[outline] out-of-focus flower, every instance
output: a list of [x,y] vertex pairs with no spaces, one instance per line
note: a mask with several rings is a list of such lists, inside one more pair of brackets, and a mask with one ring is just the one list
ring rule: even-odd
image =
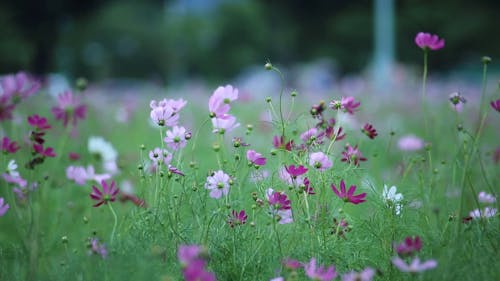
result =
[[211,120],[213,127],[213,132],[216,133],[224,134],[225,132],[229,132],[240,125],[240,123],[236,123],[236,117],[232,115],[228,114],[225,114],[218,117],[212,118]]
[[397,144],[399,149],[403,151],[416,151],[422,149],[424,146],[424,141],[416,136],[414,135],[408,135],[404,136],[399,139]]
[[386,204],[390,209],[394,208],[395,214],[400,216],[402,207],[401,201],[403,200],[403,196],[401,193],[397,193],[397,187],[395,186],[388,188],[385,184],[384,187],[382,194],[383,199]]
[[38,143],[34,143],[33,146],[34,151],[44,157],[55,157],[56,155],[52,147],[50,147],[44,148],[43,145]]
[[478,195],[478,201],[482,203],[495,203],[496,201],[496,197],[491,194],[489,194],[483,191],[480,191]]
[[284,278],[280,276],[280,277],[273,278],[268,281],[285,281],[285,279]]
[[3,137],[1,147],[1,149],[4,153],[5,154],[11,153],[12,154],[17,152],[20,148],[16,141],[12,141],[8,138],[10,137]]
[[356,185],[351,185],[349,189],[347,191],[344,180],[341,180],[340,185],[340,192],[333,183],[331,187],[333,191],[338,197],[346,202],[349,202],[353,204],[358,204],[366,201],[365,199],[367,194],[366,193],[362,193],[357,195],[353,195],[356,189]]
[[178,249],[177,255],[178,259],[181,264],[181,265],[185,266],[191,262],[192,261],[196,259],[202,254],[203,250],[202,246],[196,245],[180,245]]
[[230,179],[229,175],[225,174],[222,170],[217,170],[219,171],[214,172],[211,176],[207,177],[206,181],[205,186],[206,189],[210,190],[210,194],[209,194],[211,198],[218,199],[222,197],[223,195],[226,196],[228,195],[230,186]]
[[286,149],[287,151],[291,151],[293,148],[294,144],[293,140],[291,140],[285,143],[284,137],[283,136],[277,137],[279,136],[274,136],[273,139],[273,146],[278,149]]
[[288,258],[284,258],[282,261],[283,266],[287,268],[287,269],[294,270],[303,267],[303,265],[300,261],[293,259],[286,257]]
[[450,94],[449,99],[451,103],[455,106],[466,103],[466,99],[458,92],[454,92]]
[[396,252],[401,256],[409,256],[415,254],[421,250],[422,246],[422,242],[419,236],[415,236],[413,239],[411,236],[409,236],[405,238],[405,240],[395,247]]
[[246,213],[243,209],[239,212],[235,210],[232,210],[231,215],[230,214],[227,221],[231,228],[233,228],[236,226],[242,225],[246,223],[247,217]]
[[269,188],[266,192],[268,202],[270,206],[270,214],[274,217],[272,218],[277,220],[279,224],[285,224],[292,223],[293,221],[291,206],[291,202],[287,196],[284,192],[279,192],[272,190],[274,189]]
[[5,215],[8,210],[10,207],[10,205],[5,202],[3,197],[0,197],[0,217]]
[[318,267],[316,263],[316,258],[312,257],[309,263],[305,263],[304,266],[305,273],[310,279],[320,281],[330,281],[336,278],[337,274],[333,265],[327,268],[326,269],[323,265]]
[[337,218],[333,218],[333,225],[332,229],[331,234],[337,235],[340,237],[345,238],[345,233],[350,232],[352,228],[346,220],[347,219],[341,218],[339,221]]
[[154,164],[158,164],[158,163],[167,165],[171,162],[172,156],[173,158],[172,154],[165,149],[162,149],[157,147],[151,151],[148,154],[151,161],[153,161]]
[[108,186],[108,183],[104,180],[101,181],[102,191],[100,189],[95,186],[92,187],[92,192],[90,195],[91,199],[98,201],[93,207],[97,207],[103,204],[108,204],[109,201],[113,202],[116,200],[116,196],[119,192],[119,190],[116,186],[115,181],[111,181],[111,182]]
[[3,173],[2,176],[6,182],[11,183],[17,185],[21,187],[26,187],[27,185],[27,181],[24,179],[17,173],[17,175],[12,175],[7,173]]
[[105,243],[98,242],[100,241],[96,238],[92,238],[91,240],[90,238],[90,245],[89,255],[93,254],[101,256],[103,259],[107,258],[107,254],[108,254],[107,250],[104,244]]
[[80,159],[80,155],[78,153],[74,152],[69,152],[68,156],[70,160],[75,161],[79,160]]
[[304,174],[309,170],[302,165],[297,166],[297,168],[295,165],[291,165],[287,167],[285,165],[285,169],[291,177],[295,178]]
[[247,160],[253,165],[258,166],[262,166],[266,164],[266,158],[262,156],[263,155],[259,153],[254,150],[248,150],[246,154]]
[[178,259],[181,264],[183,268],[182,270],[185,281],[216,281],[215,275],[211,272],[206,271],[206,263],[202,255],[203,251],[201,246],[196,245],[180,245],[178,251]]
[[68,90],[58,96],[58,105],[52,108],[52,112],[54,116],[57,120],[62,120],[65,128],[71,120],[73,126],[76,126],[78,119],[84,120],[86,117],[87,108],[86,105],[82,104],[77,96],[74,96],[72,92]]
[[164,138],[164,142],[171,148],[174,150],[179,150],[180,148],[184,148],[186,145],[186,130],[184,127],[174,126],[171,130],[167,130],[166,133],[166,137]]
[[318,129],[314,127],[311,128],[304,132],[300,135],[301,140],[306,144],[309,145],[315,142],[320,142],[321,137],[318,137]]
[[489,218],[495,216],[497,212],[497,208],[485,207],[484,210],[476,209],[470,212],[469,215],[471,217],[474,219],[487,218]]
[[210,117],[215,118],[219,118],[225,115],[229,112],[230,108],[230,103],[238,98],[238,89],[234,88],[230,85],[223,86],[225,87],[220,86],[217,88],[209,99],[209,103],[208,104],[210,113]]
[[490,104],[492,108],[498,112],[500,112],[500,99],[494,101],[493,102],[492,100]]
[[417,46],[424,50],[437,50],[442,49],[445,45],[445,40],[438,37],[438,35],[434,35],[429,33],[420,32],[416,34],[415,41],[415,42]]
[[85,185],[86,181],[91,180],[93,180],[97,182],[97,183],[101,183],[103,180],[107,180],[111,178],[111,175],[107,174],[95,174],[94,166],[90,165],[85,168],[81,166],[68,166],[66,169],[66,177],[71,180],[74,180],[77,184],[81,185]]
[[352,272],[347,273],[342,276],[342,281],[371,281],[375,275],[376,271],[372,268],[368,267],[362,271],[358,273],[359,272],[350,271]]
[[332,162],[328,157],[327,155],[322,152],[314,152],[316,153],[311,153],[309,159],[309,165],[319,170],[320,171],[324,171],[332,167],[333,163]]
[[30,125],[41,131],[43,131],[51,128],[51,126],[47,123],[47,119],[44,117],[42,117],[37,114],[33,115],[28,117],[28,121],[29,125]]
[[410,264],[408,264],[402,259],[398,256],[397,256],[392,259],[392,261],[393,265],[397,267],[401,272],[405,272],[416,273],[432,269],[436,267],[437,265],[437,261],[432,259],[424,262],[422,263],[418,257],[416,257],[412,260]]
[[340,101],[336,100],[330,102],[329,107],[335,110],[339,110],[341,109],[345,112],[349,113],[350,114],[354,114],[354,111],[359,107],[361,103],[360,102],[356,102],[354,97],[350,96],[346,97],[342,97]]
[[32,79],[24,72],[20,72],[14,75],[8,75],[3,78],[0,83],[2,90],[2,95],[10,98],[13,104],[16,104],[25,99],[35,94],[39,90],[41,86],[40,82],[36,81]]
[[376,130],[371,124],[368,123],[364,125],[364,127],[360,130],[371,139],[374,139],[378,134]]
[[12,159],[8,162],[7,169],[7,174],[12,175],[10,176],[18,177],[20,175],[18,171],[17,170],[18,166],[15,160],[13,159]]
[[367,160],[362,154],[357,145],[353,147],[351,145],[347,144],[344,151],[342,152],[342,156],[341,160],[342,162],[346,162],[352,164],[356,165],[354,166],[359,166],[359,162],[361,161],[365,161]]

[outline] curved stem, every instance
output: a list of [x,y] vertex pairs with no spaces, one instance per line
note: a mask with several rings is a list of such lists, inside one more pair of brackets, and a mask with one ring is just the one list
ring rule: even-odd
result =
[[112,214],[114,219],[114,223],[111,235],[110,242],[111,246],[113,244],[114,238],[115,233],[117,225],[117,220],[118,222],[117,216],[111,204],[108,201],[108,205],[110,210]]

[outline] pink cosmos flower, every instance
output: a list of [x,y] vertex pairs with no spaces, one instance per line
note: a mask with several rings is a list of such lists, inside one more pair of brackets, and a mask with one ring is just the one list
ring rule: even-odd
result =
[[311,153],[309,159],[309,165],[312,166],[322,172],[332,167],[333,163],[332,162],[327,156],[327,155],[322,152],[314,152],[316,153]]
[[48,147],[44,149],[43,145],[38,143],[34,143],[33,146],[34,151],[38,154],[39,154],[43,157],[55,157],[56,155],[52,147]]
[[171,130],[167,130],[166,135],[165,139],[164,137],[164,142],[171,148],[176,151],[177,150],[186,146],[186,130],[184,127],[174,126]]
[[17,185],[21,187],[26,187],[27,185],[27,180],[24,179],[18,174],[13,175],[8,173],[3,173],[2,176],[6,182],[11,183]]
[[309,170],[302,165],[296,167],[295,165],[291,165],[287,167],[285,167],[285,168],[288,173],[291,176],[295,178],[304,174]]
[[304,132],[300,135],[301,140],[308,145],[312,144],[314,142],[321,142],[321,135],[318,134],[318,129],[314,127],[313,127]]
[[153,108],[152,109],[150,113],[150,117],[152,121],[156,124],[161,127],[165,126],[169,126],[172,127],[177,125],[179,117],[179,114],[172,107],[167,104],[164,106],[160,106]]
[[355,189],[356,191],[356,187],[355,185],[351,185],[349,189],[349,190],[346,191],[345,183],[344,180],[341,180],[340,185],[340,192],[333,183],[331,187],[333,191],[338,197],[346,202],[349,202],[353,204],[358,204],[366,201],[365,199],[367,194],[366,193],[362,193],[357,195],[354,195]]
[[12,154],[17,152],[20,148],[16,141],[12,141],[8,138],[10,137],[3,137],[1,145],[1,149],[5,154],[10,153]]
[[216,279],[214,273],[206,271],[205,266],[206,268],[206,261],[202,259],[196,259],[192,261],[187,265],[187,266],[183,268],[183,272],[184,280],[187,281],[215,281]]
[[293,221],[291,206],[291,202],[287,196],[284,192],[279,192],[272,190],[274,189],[269,188],[266,192],[268,202],[270,206],[270,213],[273,217],[273,218],[277,220],[279,224],[285,224],[292,223]]
[[258,166],[262,166],[266,164],[266,158],[262,156],[263,155],[259,153],[254,150],[248,150],[246,154],[247,160],[253,165]]
[[108,204],[108,202],[114,202],[116,199],[116,195],[118,194],[120,190],[116,187],[115,181],[111,181],[111,182],[108,186],[108,183],[104,180],[101,181],[102,191],[98,188],[95,186],[92,187],[92,192],[90,195],[91,199],[98,201],[93,207],[98,207],[103,204]]
[[422,242],[419,236],[415,236],[415,238],[412,238],[411,236],[407,236],[404,241],[395,247],[395,249],[399,256],[409,256],[415,254],[421,250],[422,246]]
[[182,108],[187,104],[187,101],[186,101],[182,99],[175,100],[171,99],[164,99],[159,102],[155,101],[157,100],[151,100],[150,105],[151,109],[168,107],[172,109],[174,113],[179,113]]
[[165,149],[157,148],[149,152],[149,158],[154,164],[158,164],[159,163],[167,165],[170,163],[173,156],[170,152]]
[[93,254],[101,256],[104,260],[106,258],[108,253],[106,248],[104,244],[99,242],[100,241],[96,238],[92,238],[90,241],[90,248],[89,255]]
[[232,210],[231,215],[230,214],[227,221],[231,228],[233,228],[236,226],[242,225],[246,223],[247,217],[246,213],[243,209],[239,212],[235,211],[237,210]]
[[402,259],[398,256],[397,256],[392,259],[392,261],[393,265],[397,267],[401,272],[405,272],[416,273],[424,271],[435,268],[437,265],[437,261],[435,260],[429,260],[422,263],[421,263],[419,258],[417,257],[416,257],[412,260],[410,264],[408,264]]
[[0,197],[0,217],[5,215],[8,210],[10,207],[10,205],[5,202],[4,203],[4,198],[2,197]]
[[277,137],[279,136],[273,136],[273,146],[278,149],[287,149],[285,150],[290,151],[293,149],[294,145],[294,144],[293,140],[289,140],[286,144],[283,136]]
[[369,137],[370,139],[374,139],[378,134],[376,130],[371,124],[367,123],[366,123],[362,129],[361,129],[363,133]]
[[94,180],[100,184],[103,180],[107,180],[111,178],[111,175],[107,174],[95,174],[94,166],[90,165],[85,168],[81,166],[68,166],[66,169],[66,176],[69,180],[73,180],[76,183],[80,185],[85,185],[86,181],[90,180]]
[[78,153],[74,152],[69,152],[68,154],[68,158],[73,161],[76,161],[80,159],[80,155]]
[[199,257],[203,251],[202,247],[198,245],[180,245],[178,249],[177,256],[180,263],[184,266],[188,265],[191,262]]
[[356,102],[354,97],[350,96],[346,97],[342,97],[340,101],[336,100],[331,101],[329,105],[332,109],[336,110],[340,110],[341,109],[345,112],[350,114],[354,114],[354,111],[360,106],[360,102]]
[[79,97],[75,96],[72,92],[68,90],[58,96],[58,106],[52,107],[52,112],[54,116],[57,120],[62,120],[65,128],[71,120],[74,127],[75,125],[76,127],[78,119],[84,120],[86,118],[87,106],[81,103]]
[[224,134],[225,132],[229,132],[240,125],[239,123],[236,123],[236,117],[229,114],[225,114],[218,117],[214,118],[211,119],[213,127],[213,133],[217,133]]
[[497,212],[497,209],[495,208],[485,207],[484,210],[476,209],[470,212],[469,215],[471,217],[474,219],[489,218],[495,216]]
[[209,103],[208,104],[211,118],[217,117],[218,118],[225,115],[229,112],[230,108],[230,103],[238,98],[238,89],[234,88],[230,85],[227,85],[224,87],[221,86],[217,88],[209,99]]
[[362,271],[358,273],[359,272],[350,271],[352,272],[347,273],[342,276],[342,281],[372,281],[373,277],[374,277],[376,272],[373,268],[367,267]]
[[415,42],[417,46],[424,50],[429,50],[427,49],[433,50],[437,50],[442,49],[445,45],[445,41],[444,39],[440,39],[437,35],[433,35],[429,33],[420,32],[416,35],[415,40]]
[[336,278],[337,274],[333,265],[327,268],[323,266],[319,266],[319,268],[316,264],[316,260],[313,256],[310,261],[309,263],[304,264],[304,269],[306,274],[309,278],[313,280],[324,281],[330,281]]
[[39,90],[41,86],[40,82],[36,81],[32,79],[24,72],[20,72],[15,75],[8,75],[4,77],[0,83],[3,91],[3,95],[7,96],[12,99],[14,104],[18,103],[19,101],[27,98],[35,94]]
[[226,196],[228,195],[230,186],[230,179],[229,175],[225,174],[222,170],[218,170],[210,176],[208,177],[207,178],[205,185],[206,189],[210,190],[210,194],[209,194],[211,198],[218,199],[222,197],[223,195]]
[[496,197],[491,194],[489,194],[483,191],[480,191],[478,195],[478,201],[482,203],[495,203],[496,201]]
[[424,141],[414,135],[407,135],[405,136],[404,136],[399,139],[397,144],[399,149],[403,151],[416,151],[422,149],[424,146]]
[[359,150],[357,145],[353,147],[351,145],[347,144],[345,147],[345,149],[342,153],[342,157],[341,161],[343,162],[347,162],[356,166],[359,166],[359,162],[361,161],[365,161],[367,160],[362,154]]
[[47,119],[45,117],[41,117],[37,114],[33,115],[28,117],[28,123],[32,126],[41,131],[43,131],[47,129],[49,129],[52,127],[47,123]]
[[492,108],[498,112],[500,112],[500,99],[499,99],[495,101],[491,101],[491,103],[490,104]]
[[303,267],[303,265],[300,261],[293,259],[286,257],[288,258],[284,258],[282,261],[283,266],[287,268],[287,269],[294,270]]
[[342,132],[343,130],[342,126],[337,129],[337,132],[335,132],[333,127],[332,126],[328,126],[325,130],[324,132],[326,137],[331,140],[339,141],[345,138],[346,134]]

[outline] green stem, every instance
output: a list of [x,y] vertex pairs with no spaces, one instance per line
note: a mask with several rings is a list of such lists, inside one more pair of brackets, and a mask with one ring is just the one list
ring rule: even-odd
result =
[[283,115],[282,104],[282,98],[285,86],[285,81],[284,76],[281,71],[273,66],[272,69],[273,71],[277,72],[280,77],[282,85],[280,92],[279,99],[279,109],[281,125],[282,135],[285,139],[285,120]]
[[424,49],[424,63],[423,67],[422,88],[422,114],[424,118],[424,123],[425,133],[427,137],[428,135],[428,123],[426,103],[426,84],[427,78],[428,58],[428,53],[427,49]]
[[110,210],[112,214],[114,219],[114,223],[111,235],[110,241],[111,245],[113,244],[115,232],[116,230],[118,219],[116,214],[111,204],[108,201],[108,205]]

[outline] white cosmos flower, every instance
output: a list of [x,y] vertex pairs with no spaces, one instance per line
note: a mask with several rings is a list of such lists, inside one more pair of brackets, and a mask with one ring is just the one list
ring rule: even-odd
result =
[[19,176],[19,172],[17,170],[18,166],[15,161],[16,160],[10,160],[7,167],[7,173],[12,176],[14,177],[18,177]]
[[114,148],[111,143],[105,140],[104,138],[93,136],[89,138],[88,145],[88,149],[90,153],[94,154],[98,154],[104,162],[115,161],[117,158],[117,152]]
[[403,200],[403,196],[401,193],[397,193],[397,187],[395,186],[388,188],[387,185],[384,185],[384,189],[382,195],[383,198],[385,203],[391,208],[394,206],[396,215],[400,215],[402,207],[401,201]]

